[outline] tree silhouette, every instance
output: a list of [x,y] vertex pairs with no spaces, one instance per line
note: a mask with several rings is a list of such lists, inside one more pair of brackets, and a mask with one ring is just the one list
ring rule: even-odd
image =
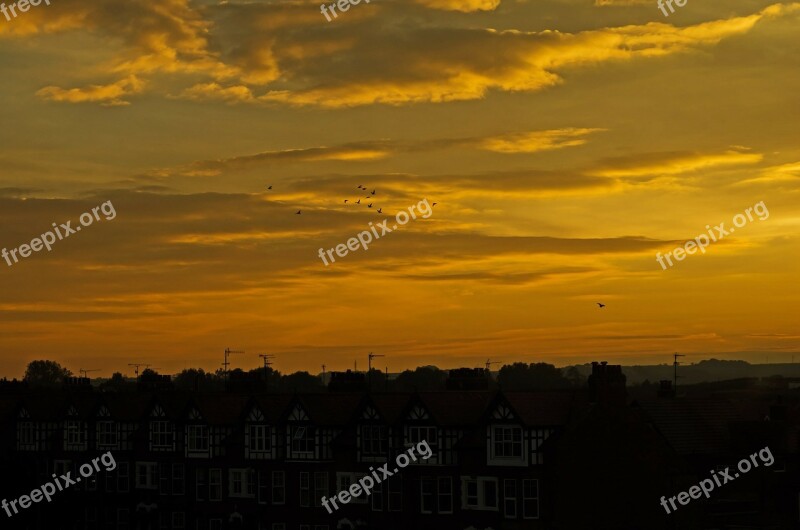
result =
[[61,385],[65,378],[73,375],[71,371],[63,367],[57,362],[46,360],[37,360],[29,362],[23,379],[33,387],[52,387]]
[[511,365],[505,365],[498,371],[498,382],[503,390],[517,391],[518,390],[533,390],[567,388],[571,386],[569,380],[563,376],[560,370],[553,365],[545,363],[515,363]]

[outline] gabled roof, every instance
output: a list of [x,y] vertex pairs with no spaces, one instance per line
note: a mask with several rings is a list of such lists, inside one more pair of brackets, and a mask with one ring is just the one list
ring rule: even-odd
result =
[[430,413],[435,423],[444,426],[458,426],[469,425],[479,422],[492,399],[493,393],[485,391],[444,391],[442,392],[431,392],[418,394],[419,400]]
[[571,390],[550,390],[548,391],[520,392],[508,392],[501,394],[516,413],[523,424],[530,427],[535,426],[562,426],[568,424],[573,414],[573,408],[575,404],[575,392]]
[[293,397],[283,416],[283,420],[289,417],[296,405],[300,406],[314,425],[329,426],[346,425],[350,422],[354,412],[361,400],[363,395],[354,393],[315,393],[313,394],[299,394]]
[[676,451],[682,454],[725,454],[730,448],[730,425],[737,420],[756,419],[742,416],[734,403],[726,400],[714,399],[692,400],[694,399],[666,399],[640,400],[637,404]]

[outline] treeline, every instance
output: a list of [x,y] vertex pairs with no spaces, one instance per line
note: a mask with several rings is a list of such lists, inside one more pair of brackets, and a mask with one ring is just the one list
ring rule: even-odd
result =
[[[276,392],[310,392],[326,390],[321,375],[313,375],[304,370],[284,375],[268,367],[249,370],[236,369],[229,371],[227,375],[221,370],[207,372],[200,368],[188,368],[171,377],[171,382],[175,389],[208,393],[223,391],[227,385],[248,385]],[[497,373],[488,376],[490,388],[501,388],[506,391],[575,388],[586,384],[586,378],[573,366],[562,370],[548,363],[515,363],[502,366]],[[385,373],[374,369],[368,374],[364,374],[374,391],[436,391],[445,390],[449,372],[434,366],[424,366],[404,371],[394,378],[387,379]],[[32,388],[60,387],[67,378],[73,376],[72,372],[54,361],[38,360],[29,363],[23,380]],[[116,371],[111,378],[97,385],[100,390],[117,392],[132,391],[136,389],[137,381]],[[164,377],[151,369],[145,369],[139,376],[138,383],[158,383]],[[326,383],[330,381],[331,374],[326,374]]]

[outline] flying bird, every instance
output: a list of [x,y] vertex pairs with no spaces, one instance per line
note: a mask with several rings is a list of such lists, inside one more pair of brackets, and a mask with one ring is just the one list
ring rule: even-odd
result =
[[271,190],[272,190],[273,186],[271,185],[266,189]]
[[295,213],[299,215],[300,213],[301,215],[301,211],[299,210]]
[[360,185],[356,188],[361,189],[366,189],[362,187],[364,186],[363,185]]
[[439,203],[436,202],[434,202],[432,206],[435,206]]
[[368,206],[368,208],[372,208],[373,204],[371,203],[369,203]]
[[377,211],[377,213],[382,213],[382,208],[379,208]]
[[360,198],[357,202],[356,200],[356,204],[360,204]]
[[599,307],[600,308],[606,307],[604,306],[606,305],[598,302],[597,304]]
[[345,203],[347,203],[349,201],[345,199],[344,202]]
[[377,194],[376,193],[376,190],[374,190],[370,193],[373,195]]

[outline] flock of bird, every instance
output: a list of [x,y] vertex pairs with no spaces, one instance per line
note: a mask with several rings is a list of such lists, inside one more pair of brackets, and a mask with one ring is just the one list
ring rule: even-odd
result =
[[[374,201],[374,197],[376,194],[377,190],[373,189],[365,198]],[[344,199],[344,204],[361,204],[361,199],[360,197],[354,202],[356,203],[351,203],[349,199]],[[358,185],[357,189],[361,190],[364,192],[368,192],[368,188],[362,185]],[[606,305],[597,301],[596,303],[599,309],[606,307]],[[370,202],[366,205],[368,209],[373,207],[373,202]],[[382,208],[377,208],[377,213],[382,213]],[[273,189],[273,185],[267,187],[268,191]],[[302,213],[300,209],[296,213],[296,215],[300,215]],[[439,203],[434,202],[431,206],[435,206]]]
[[[374,197],[378,191],[374,189],[364,198],[374,201]],[[346,204],[361,204],[361,198],[360,198],[354,202],[356,203],[351,203],[349,199],[345,199],[344,202]],[[362,185],[357,186],[357,188],[365,192],[368,192],[368,188]],[[370,202],[366,205],[368,208],[372,208],[374,203]],[[273,185],[268,185],[267,190],[269,191],[273,189]],[[383,213],[381,208],[377,208],[376,210],[379,214]],[[303,211],[299,210],[296,213],[296,215],[301,215]],[[433,205],[434,206],[439,203],[434,202]]]

